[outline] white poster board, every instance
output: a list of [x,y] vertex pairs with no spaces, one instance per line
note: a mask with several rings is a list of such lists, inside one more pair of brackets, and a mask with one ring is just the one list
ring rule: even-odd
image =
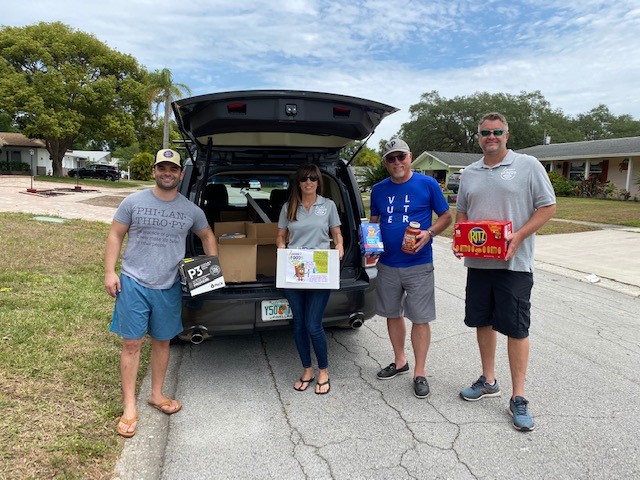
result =
[[293,249],[277,249],[277,263],[276,288],[311,289],[340,289],[340,264],[338,251],[333,249],[327,250]]

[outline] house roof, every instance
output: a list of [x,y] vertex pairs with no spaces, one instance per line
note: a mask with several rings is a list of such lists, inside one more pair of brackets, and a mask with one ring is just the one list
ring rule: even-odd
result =
[[620,157],[640,156],[640,136],[638,137],[633,137],[609,139],[541,145],[539,145],[517,150],[517,152],[534,156],[540,160],[557,160],[583,158]]
[[420,166],[427,157],[431,157],[438,161],[442,164],[449,168],[465,168],[481,158],[482,154],[470,153],[450,152],[424,151],[414,162],[415,166]]
[[8,146],[13,147],[40,148],[45,148],[45,142],[39,139],[31,139],[20,133],[0,132],[0,147]]

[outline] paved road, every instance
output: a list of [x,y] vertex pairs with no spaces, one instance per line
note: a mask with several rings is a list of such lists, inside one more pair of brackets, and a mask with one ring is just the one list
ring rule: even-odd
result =
[[439,321],[433,324],[433,339],[428,361],[428,378],[433,392],[426,401],[413,397],[410,375],[383,382],[375,379],[375,371],[392,361],[383,318],[375,317],[359,330],[333,330],[329,332],[332,390],[327,397],[295,392],[291,386],[300,368],[291,334],[285,331],[247,336],[215,338],[198,346],[174,347],[170,379],[176,396],[186,403],[182,412],[169,418],[141,403],[140,433],[128,442],[117,470],[121,478],[201,479],[214,478],[271,478],[402,479],[406,478],[559,479],[639,478],[640,474],[640,408],[636,399],[640,394],[640,298],[546,271],[538,271],[533,296],[532,350],[527,392],[537,423],[536,431],[525,434],[512,429],[506,407],[510,389],[505,340],[499,342],[497,374],[505,392],[504,397],[469,403],[457,398],[458,391],[480,375],[474,332],[462,325],[465,269],[450,253],[446,240],[435,245]]
[[[474,334],[462,324],[465,270],[461,263],[450,254],[448,240],[439,238],[435,246],[438,319],[433,325],[433,339],[428,361],[428,377],[433,393],[426,401],[412,396],[410,375],[383,382],[375,379],[375,371],[392,361],[384,320],[376,316],[358,331],[334,330],[329,332],[332,390],[325,398],[290,388],[300,368],[290,331],[247,336],[215,338],[198,346],[174,346],[168,380],[168,389],[186,404],[182,412],[170,418],[145,405],[143,393],[139,407],[141,418],[138,434],[127,442],[115,472],[121,479],[296,478],[475,478],[588,479],[640,478],[640,408],[636,400],[640,393],[640,278],[636,265],[640,234],[630,229],[538,238],[536,285],[533,294],[532,350],[527,392],[538,427],[528,435],[513,430],[506,409],[510,386],[504,338],[499,343],[497,374],[505,392],[504,397],[471,403],[460,400],[456,393],[479,375],[479,363]],[[0,210],[27,211],[109,221],[113,213],[83,203],[23,202],[22,197],[36,198],[18,193],[0,179]],[[603,279],[592,285],[583,278],[592,272]],[[148,391],[147,377],[141,391]]]

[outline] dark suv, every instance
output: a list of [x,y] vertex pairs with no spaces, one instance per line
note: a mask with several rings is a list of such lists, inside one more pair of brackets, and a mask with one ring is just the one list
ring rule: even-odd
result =
[[[371,134],[383,118],[398,110],[391,106],[359,98],[316,92],[268,90],[218,93],[178,100],[172,104],[179,129],[185,138],[190,158],[185,163],[185,175],[181,187],[181,193],[204,209],[220,244],[220,260],[227,287],[192,297],[186,292],[183,297],[183,333],[178,337],[198,343],[212,335],[245,333],[286,326],[291,323],[291,314],[282,290],[276,288],[276,253],[275,238],[280,210],[287,198],[294,173],[300,164],[310,162],[318,165],[323,175],[324,191],[320,193],[336,203],[341,220],[345,255],[340,264],[340,289],[332,291],[324,316],[324,324],[357,327],[374,315],[376,270],[375,262],[361,255],[358,240],[358,230],[366,211],[352,170],[339,156],[341,149],[354,140],[363,140]],[[187,239],[187,257],[204,254],[199,238],[193,235]],[[260,191],[251,189],[257,180],[260,184]],[[227,240],[223,234],[237,238]]]
[[449,177],[446,186],[447,189],[452,191],[457,194],[459,188],[461,173],[452,173]]
[[114,181],[119,180],[120,174],[117,168],[111,165],[99,164],[96,164],[78,169],[72,169],[67,172],[70,177],[85,179],[83,178],[89,178],[100,179],[110,181]]

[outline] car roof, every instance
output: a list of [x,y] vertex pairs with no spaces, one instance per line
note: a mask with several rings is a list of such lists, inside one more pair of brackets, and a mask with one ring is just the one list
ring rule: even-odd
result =
[[327,93],[293,90],[248,90],[216,93],[177,100],[172,105],[179,128],[188,139],[201,147],[211,142],[213,147],[242,147],[261,146],[324,148],[341,148],[355,140],[363,140],[374,131],[384,117],[397,111],[395,107],[356,97]]

